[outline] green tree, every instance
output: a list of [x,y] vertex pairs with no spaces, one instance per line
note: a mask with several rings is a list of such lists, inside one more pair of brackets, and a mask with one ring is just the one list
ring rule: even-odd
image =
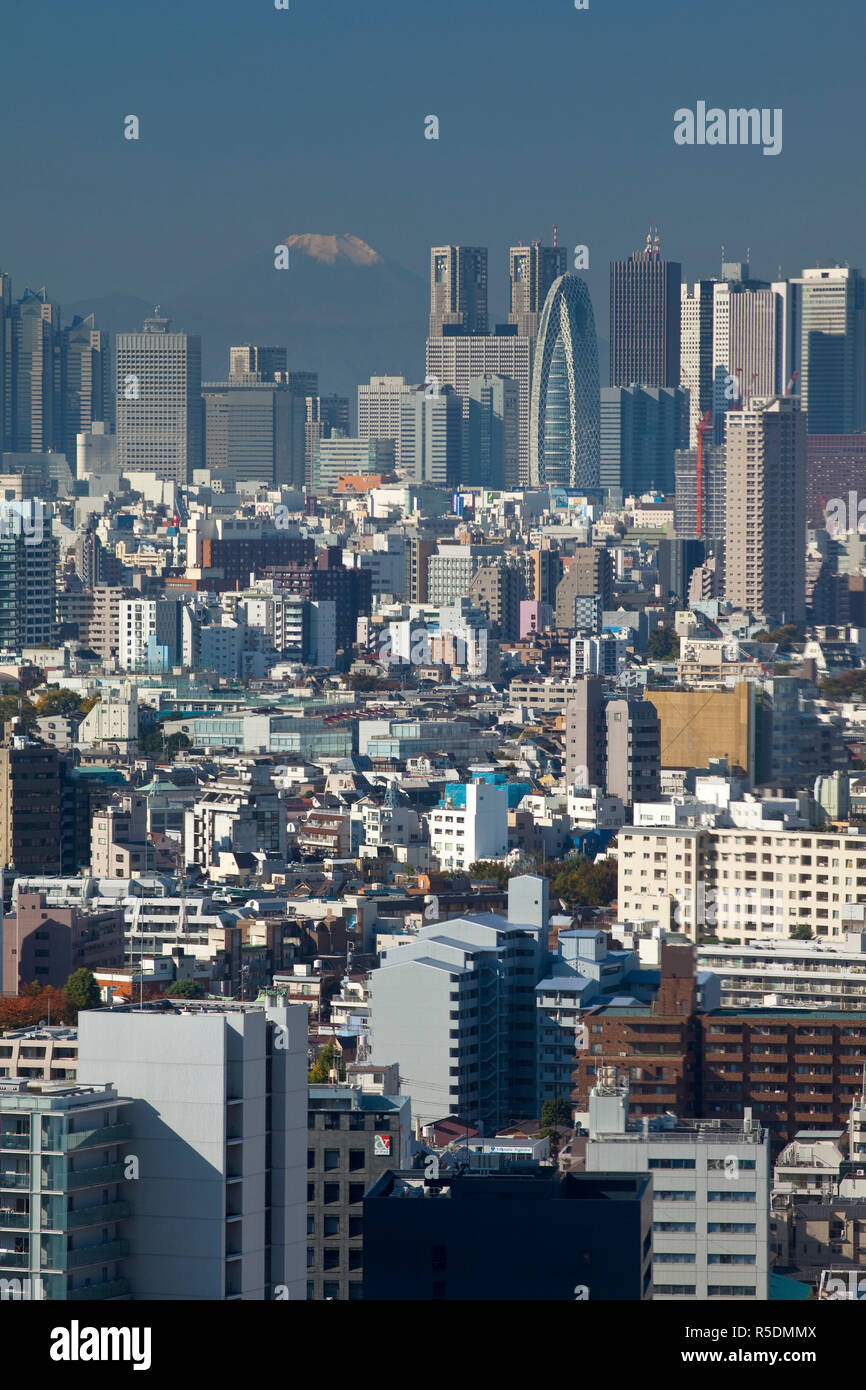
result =
[[171,997],[191,999],[199,999],[204,997],[205,991],[199,982],[191,979],[174,980],[165,991],[166,997]]
[[87,709],[91,709],[100,697],[95,696],[85,700],[73,691],[62,688],[38,694],[35,699],[35,708],[39,717],[57,715],[64,716],[88,712],[82,707],[87,704]]
[[804,630],[795,624],[786,624],[778,628],[770,630],[762,630],[754,634],[750,640],[778,644],[779,653],[790,653],[795,645],[804,642]]
[[467,870],[470,879],[493,883],[500,887],[504,887],[511,876],[511,872],[506,865],[493,861],[474,861]]
[[812,931],[810,927],[804,923],[799,923],[794,926],[790,933],[791,939],[798,940],[808,940],[812,938]]
[[37,710],[28,698],[12,693],[0,696],[0,726],[15,719],[20,718],[25,727],[31,728],[35,723],[37,716]]
[[584,856],[576,855],[566,860],[549,866],[550,889],[553,895],[570,904],[589,906],[604,906],[613,901],[617,891],[617,862],[612,859],[597,859],[593,861]]
[[542,1106],[541,1113],[541,1125],[544,1130],[548,1130],[554,1126],[565,1126],[570,1128],[573,1124],[572,1117],[571,1105],[567,1098],[561,1096],[551,1100],[545,1101]]
[[99,987],[92,972],[82,967],[72,973],[67,981],[63,992],[69,1006],[77,1011],[98,1008],[102,1002]]
[[330,1071],[337,1066],[338,1056],[335,1042],[328,1042],[318,1056],[309,1074],[309,1084],[323,1084],[327,1083]]
[[662,660],[675,658],[679,656],[680,646],[680,639],[669,627],[659,626],[651,633],[648,642],[648,655],[655,660]]

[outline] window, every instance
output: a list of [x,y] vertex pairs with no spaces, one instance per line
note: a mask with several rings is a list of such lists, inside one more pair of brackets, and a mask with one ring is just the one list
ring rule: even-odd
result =
[[683,1232],[695,1232],[695,1222],[661,1221],[654,1221],[653,1226],[653,1230],[661,1233],[672,1232],[676,1233]]
[[362,1201],[364,1195],[365,1187],[364,1183],[349,1183],[349,1203],[354,1204]]
[[365,1151],[360,1149],[351,1149],[349,1152],[349,1168],[351,1172],[365,1167],[366,1159]]
[[653,1195],[655,1200],[668,1201],[693,1201],[696,1195],[695,1190],[656,1190]]
[[660,1158],[649,1158],[648,1163],[649,1169],[690,1169],[694,1170],[696,1165],[694,1159]]
[[340,1218],[337,1216],[327,1216],[324,1218],[323,1231],[324,1236],[329,1237],[338,1236],[340,1227]]
[[737,1285],[708,1285],[708,1297],[755,1296],[755,1286]]
[[324,1166],[326,1171],[339,1168],[340,1164],[340,1150],[328,1149],[324,1151]]
[[653,1257],[655,1263],[676,1263],[695,1264],[696,1257],[694,1253],[680,1252],[656,1252]]
[[325,1183],[323,1186],[323,1202],[326,1204],[339,1202],[340,1187],[339,1183]]

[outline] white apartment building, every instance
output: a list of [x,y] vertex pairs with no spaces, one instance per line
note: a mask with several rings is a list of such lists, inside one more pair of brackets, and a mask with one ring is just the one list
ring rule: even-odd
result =
[[789,939],[794,928],[807,927],[816,937],[843,938],[858,920],[858,905],[866,903],[866,829],[855,827],[836,832],[782,828],[768,824],[755,828],[673,828],[623,827],[617,840],[619,916],[624,921],[651,921],[664,926],[676,926],[696,941],[698,929],[741,944],[764,938]]
[[770,1155],[767,1132],[752,1120],[751,1110],[746,1108],[742,1125],[722,1120],[679,1120],[673,1115],[628,1121],[628,1084],[613,1067],[602,1067],[589,1099],[589,1137],[586,1147],[586,1172],[651,1173],[653,1180],[653,1297],[661,1300],[767,1300],[769,1296],[769,1231]]
[[760,1007],[833,1009],[866,1011],[866,930],[848,932],[836,941],[770,941],[741,945],[728,944],[706,945],[698,948],[698,969],[715,972],[721,982],[721,1007]]
[[297,1300],[305,1297],[306,1128],[307,1120],[307,1015],[304,1006],[185,1003],[170,1009],[108,1009],[82,1012],[79,1018],[79,1081],[91,1085],[109,1078],[127,1101],[123,1115],[132,1125],[132,1150],[139,1160],[138,1180],[121,1185],[132,1212],[125,1224],[130,1250],[123,1267],[132,1300]]
[[447,794],[438,808],[430,813],[429,822],[431,854],[438,860],[441,870],[464,869],[477,860],[502,859],[508,852],[507,800],[505,787],[479,782],[465,786],[465,803],[457,795],[452,799]]

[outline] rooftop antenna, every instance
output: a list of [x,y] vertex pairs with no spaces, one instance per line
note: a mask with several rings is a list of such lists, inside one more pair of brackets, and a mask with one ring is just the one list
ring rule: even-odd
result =
[[553,228],[553,246],[555,249],[558,245],[558,225],[554,223]]
[[660,253],[660,245],[659,228],[656,224],[653,248],[654,256],[658,257]]
[[724,275],[725,251],[725,246],[723,243],[721,246],[721,257],[722,275]]

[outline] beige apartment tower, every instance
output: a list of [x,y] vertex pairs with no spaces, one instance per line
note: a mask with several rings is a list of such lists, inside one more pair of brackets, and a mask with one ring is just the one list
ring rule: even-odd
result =
[[773,623],[802,622],[805,618],[806,468],[806,418],[796,397],[753,398],[745,410],[730,412],[727,419],[726,560],[726,599],[739,607]]

